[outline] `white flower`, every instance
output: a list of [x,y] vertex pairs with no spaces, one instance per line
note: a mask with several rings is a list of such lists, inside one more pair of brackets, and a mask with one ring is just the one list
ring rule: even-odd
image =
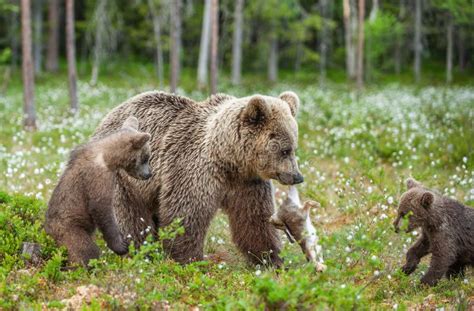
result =
[[370,195],[373,191],[373,189],[370,185],[367,189],[367,191]]
[[260,271],[262,270],[256,270],[255,273],[256,276],[260,276],[262,272]]
[[393,204],[394,200],[392,196],[389,196],[387,199],[388,204]]
[[376,276],[376,277],[380,275],[380,272],[377,270],[374,271],[374,276]]

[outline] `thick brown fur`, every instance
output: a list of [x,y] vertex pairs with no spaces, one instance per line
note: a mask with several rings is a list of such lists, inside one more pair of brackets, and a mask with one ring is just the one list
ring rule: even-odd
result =
[[398,215],[393,225],[398,232],[402,218],[408,217],[407,233],[421,226],[422,232],[421,237],[408,251],[406,257],[406,264],[402,267],[402,271],[407,274],[411,274],[416,268],[421,258],[432,253],[430,268],[422,278],[420,282],[431,286],[436,285],[443,276],[452,277],[463,275],[466,266],[474,265],[474,209],[466,206],[455,200],[441,195],[426,188],[420,183],[410,178],[407,182],[408,191],[403,194],[400,200]]
[[90,259],[99,258],[100,250],[94,242],[93,234],[97,226],[101,231],[108,247],[120,255],[126,254],[128,250],[128,244],[118,228],[112,206],[117,174],[120,170],[136,178],[146,179],[152,176],[149,165],[150,149],[149,143],[150,135],[137,131],[138,125],[136,118],[131,117],[126,120],[121,129],[101,139],[80,146],[73,150],[66,168],[50,199],[46,215],[45,228],[46,232],[54,238],[58,244],[67,248],[70,262],[87,265]]
[[[202,102],[197,102],[185,97],[159,92],[149,92],[138,95],[117,107],[103,120],[94,137],[100,137],[114,131],[128,115],[137,116],[144,131],[152,133],[151,146],[152,151],[151,162],[157,173],[140,188],[137,182],[121,174],[118,178],[118,186],[114,200],[114,206],[122,232],[131,234],[135,242],[143,241],[142,233],[144,226],[155,225],[162,227],[169,225],[174,219],[181,219],[186,232],[172,241],[164,241],[165,247],[174,259],[182,263],[203,259],[203,245],[209,225],[217,210],[221,208],[228,214],[233,238],[239,249],[253,262],[261,262],[265,258],[278,265],[281,261],[279,257],[280,242],[274,227],[267,222],[274,209],[272,189],[270,179],[276,179],[285,184],[292,184],[304,181],[296,162],[295,152],[297,144],[297,124],[295,118],[299,103],[298,97],[293,92],[286,92],[278,98],[258,95],[244,98],[237,98],[221,94],[213,96]],[[141,210],[130,209],[130,206],[140,206]],[[143,223],[136,219],[144,218]]]

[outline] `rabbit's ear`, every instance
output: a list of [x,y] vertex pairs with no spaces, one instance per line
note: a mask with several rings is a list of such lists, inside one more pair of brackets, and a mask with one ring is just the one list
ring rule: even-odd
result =
[[312,208],[320,208],[321,206],[319,202],[308,200],[310,201],[306,201],[303,206],[303,209],[306,215],[309,215]]

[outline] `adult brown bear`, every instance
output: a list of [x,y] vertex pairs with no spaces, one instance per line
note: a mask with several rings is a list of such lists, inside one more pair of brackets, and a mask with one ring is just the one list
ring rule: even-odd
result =
[[276,265],[282,263],[279,257],[280,243],[276,229],[267,221],[274,211],[274,201],[270,178],[287,185],[300,183],[304,180],[298,168],[295,154],[298,132],[295,116],[299,105],[299,97],[293,92],[284,92],[278,98],[260,95],[238,98],[222,94],[213,96],[202,102],[197,102],[185,97],[161,92],[146,92],[132,98],[115,108],[105,117],[93,136],[100,137],[117,129],[128,116],[132,115],[138,118],[141,130],[152,134],[150,142],[152,155],[150,161],[155,175],[147,181],[134,180],[125,174],[120,174],[116,189],[114,206],[119,225],[123,234],[131,236],[135,242],[140,243],[149,230],[169,225],[174,219],[181,219],[185,233],[172,240],[164,241],[165,250],[176,260],[182,263],[202,259],[205,236],[212,219],[218,209],[222,208],[229,218],[233,240],[241,251],[253,262],[260,263],[265,259]]

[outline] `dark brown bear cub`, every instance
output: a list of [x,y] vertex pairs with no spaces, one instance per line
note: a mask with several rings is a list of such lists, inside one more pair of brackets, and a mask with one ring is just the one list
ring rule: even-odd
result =
[[421,258],[428,254],[432,254],[430,266],[428,270],[421,280],[423,284],[434,286],[443,276],[452,277],[463,275],[465,267],[474,264],[474,209],[466,206],[455,200],[441,195],[426,188],[418,182],[412,179],[407,179],[407,185],[408,191],[403,194],[400,200],[398,214],[394,224],[396,231],[399,230],[401,219],[407,216],[408,222],[407,233],[419,227],[423,228],[420,239],[408,250],[406,257],[406,264],[402,267],[402,271],[407,274],[411,274],[416,268]]
[[108,247],[120,256],[128,252],[128,244],[120,232],[115,217],[112,205],[116,176],[119,170],[123,170],[133,177],[139,179],[147,179],[152,176],[149,163],[150,151],[149,142],[150,134],[138,131],[138,120],[134,117],[129,117],[123,124],[121,129],[101,139],[89,142],[73,150],[66,168],[50,199],[46,216],[45,231],[54,238],[58,244],[67,248],[70,262],[87,265],[90,259],[98,258],[101,252],[93,239],[93,234],[97,226],[102,233]]

